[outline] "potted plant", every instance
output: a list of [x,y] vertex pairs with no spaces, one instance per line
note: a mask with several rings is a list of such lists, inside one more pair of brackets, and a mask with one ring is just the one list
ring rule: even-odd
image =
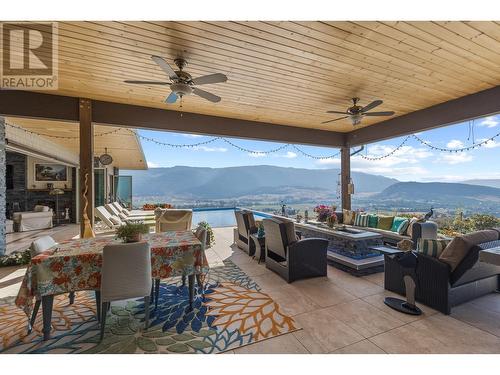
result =
[[213,231],[213,230],[206,220],[198,223],[198,226],[200,226],[206,229],[207,231],[206,248],[208,248],[212,247],[215,243],[215,237]]
[[117,228],[116,237],[120,239],[127,243],[137,242],[141,241],[143,234],[149,233],[149,226],[143,223],[127,223]]
[[257,237],[260,238],[264,238],[265,236],[264,226],[262,221],[259,221],[258,224]]
[[332,228],[336,225],[338,220],[337,216],[333,211],[329,217],[328,215],[327,222],[328,226],[331,228]]

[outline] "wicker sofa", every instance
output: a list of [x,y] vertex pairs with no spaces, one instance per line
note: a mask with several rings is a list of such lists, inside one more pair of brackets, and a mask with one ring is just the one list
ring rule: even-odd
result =
[[[441,255],[439,258],[433,257],[417,252],[416,279],[417,277],[416,300],[445,314],[450,314],[452,307],[489,293],[497,291],[500,286],[500,267],[478,261],[479,252],[484,249],[500,246],[500,231],[491,230],[476,232],[462,237],[466,246],[465,255],[456,266],[452,266]],[[406,294],[403,279],[403,270],[393,257],[385,255],[385,289],[402,295]]]
[[[409,239],[413,241],[413,246],[415,249],[419,238],[437,239],[437,225],[431,221],[426,222],[419,222],[413,223],[412,227],[411,236],[408,234],[401,234],[391,231],[377,228],[369,227],[360,227],[353,225],[346,225],[347,227],[351,227],[368,231],[378,233],[382,235],[384,243],[392,245],[396,245],[400,241],[404,239]],[[343,212],[336,212],[339,224],[344,222],[344,217]]]

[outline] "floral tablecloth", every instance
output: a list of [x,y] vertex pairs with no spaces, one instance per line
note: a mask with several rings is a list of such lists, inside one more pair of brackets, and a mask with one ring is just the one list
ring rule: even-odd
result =
[[[100,286],[103,247],[109,244],[122,243],[113,237],[106,238],[76,239],[62,242],[32,259],[28,267],[15,302],[30,317],[34,299],[48,295],[52,295],[81,290],[98,290]],[[143,240],[148,242],[151,248],[152,268],[152,278],[158,279],[184,275],[199,274],[207,274],[209,266],[206,256],[201,250],[201,244],[191,231],[172,231],[163,233],[143,235]]]

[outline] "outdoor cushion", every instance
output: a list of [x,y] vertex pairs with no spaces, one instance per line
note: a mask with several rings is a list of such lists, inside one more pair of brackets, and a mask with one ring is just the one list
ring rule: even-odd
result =
[[391,229],[394,218],[394,216],[379,216],[378,219],[378,223],[377,227],[378,229],[382,229],[390,231]]
[[494,230],[483,230],[470,233],[462,236],[458,236],[453,239],[443,251],[439,257],[440,260],[450,265],[452,272],[456,268],[465,257],[472,247],[479,244],[497,240],[498,238],[498,233]]
[[423,253],[423,254],[437,258],[439,257],[450,241],[451,240],[422,239],[422,238],[418,240],[417,247],[417,252]]
[[399,233],[397,234],[405,235],[407,231],[409,223],[409,219],[405,219],[399,226],[397,232]]
[[378,216],[373,214],[369,214],[368,217],[368,227],[375,228],[377,228],[378,222]]
[[356,226],[363,227],[367,227],[368,225],[369,215],[365,214],[356,214],[354,225]]
[[109,218],[110,221],[115,225],[121,225],[122,223],[119,219],[119,218],[113,215],[112,214]]
[[399,233],[399,229],[400,225],[404,223],[407,219],[403,217],[399,217],[395,216],[390,230],[394,232],[395,232]]
[[356,214],[355,211],[354,211],[343,209],[343,224],[349,225],[353,225],[354,223],[355,218]]
[[412,238],[412,234],[414,222],[415,223],[419,220],[415,217],[411,218],[409,221],[409,223],[406,231],[406,235]]

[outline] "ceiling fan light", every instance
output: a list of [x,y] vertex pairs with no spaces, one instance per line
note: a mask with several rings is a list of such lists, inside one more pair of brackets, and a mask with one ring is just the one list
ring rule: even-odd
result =
[[361,114],[355,114],[350,116],[350,119],[353,126],[360,124],[363,117],[363,115]]
[[187,84],[183,83],[172,83],[170,86],[171,90],[180,96],[189,95],[191,94],[193,90],[191,86]]

